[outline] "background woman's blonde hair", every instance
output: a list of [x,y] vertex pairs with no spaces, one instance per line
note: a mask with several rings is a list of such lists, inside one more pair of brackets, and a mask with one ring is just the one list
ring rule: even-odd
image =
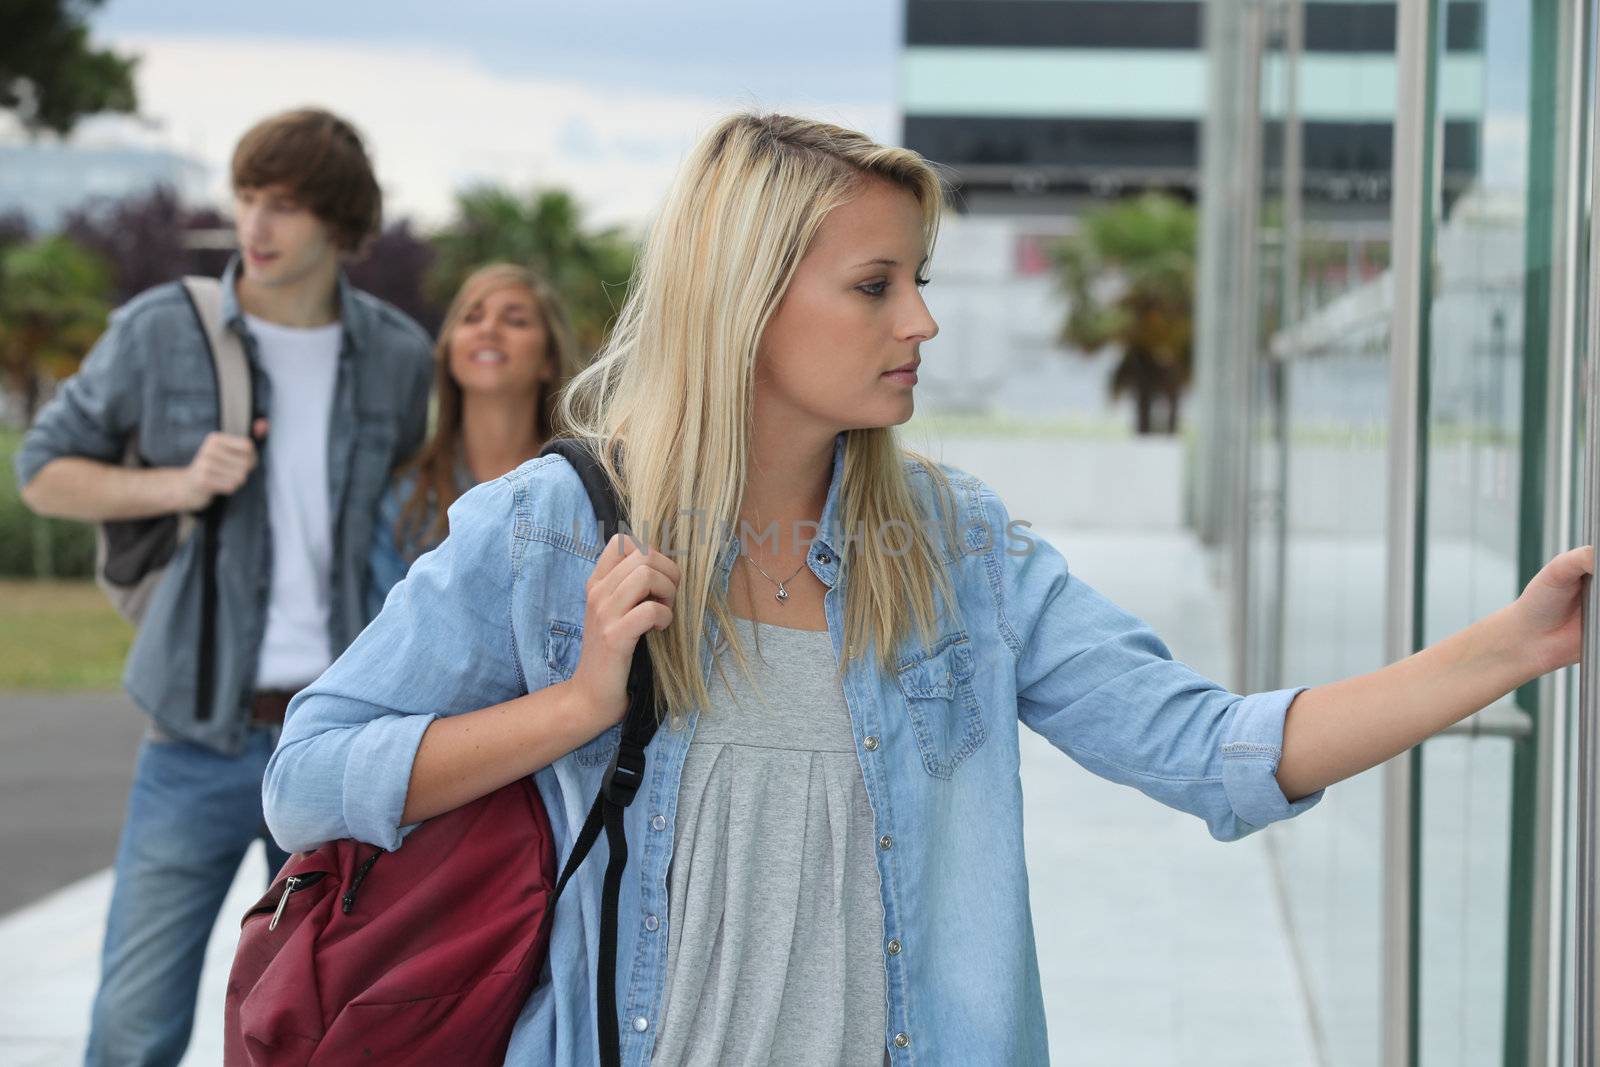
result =
[[451,373],[449,353],[452,335],[467,314],[493,293],[506,288],[522,289],[533,296],[545,328],[547,356],[555,362],[555,379],[545,384],[529,413],[541,443],[555,435],[558,391],[576,375],[581,363],[562,299],[539,273],[517,264],[494,263],[478,268],[465,279],[449,305],[434,348],[436,415],[433,431],[413,461],[398,473],[416,472],[412,490],[402,507],[395,527],[396,544],[416,555],[444,539],[448,532],[447,508],[460,496],[455,471],[460,455],[463,392]]
[[[725,591],[713,586],[724,537],[736,532],[748,468],[757,348],[764,331],[824,218],[874,177],[905,189],[921,204],[927,250],[931,252],[942,207],[942,185],[932,167],[913,151],[880,145],[859,133],[824,123],[780,115],[739,114],[724,120],[703,137],[680,170],[643,247],[627,301],[606,346],[563,392],[559,404],[563,431],[604,442],[603,459],[641,540],[672,551],[682,573],[671,627],[646,634],[655,669],[658,718],[664,705],[676,721],[710,701],[700,661],[706,613],[711,612],[747,678],[748,660],[730,620]],[[841,530],[866,530],[867,539],[839,546],[846,619],[842,665],[874,648],[883,671],[893,674],[902,642],[915,622],[925,645],[935,638],[936,592],[954,606],[949,581],[909,486],[903,461],[909,455],[922,463],[938,485],[944,524],[954,521],[949,484],[935,462],[902,449],[893,427],[847,431],[838,507]],[[876,532],[888,528],[891,551],[879,550]],[[613,446],[621,443],[621,471],[613,461]]]

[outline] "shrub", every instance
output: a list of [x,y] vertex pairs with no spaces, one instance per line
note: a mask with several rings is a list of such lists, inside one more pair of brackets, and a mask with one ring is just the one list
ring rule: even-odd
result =
[[43,519],[33,514],[20,500],[14,481],[13,458],[20,437],[13,432],[0,432],[0,576],[32,578],[46,577],[85,578],[93,575],[95,540],[93,527],[88,524],[67,520]]

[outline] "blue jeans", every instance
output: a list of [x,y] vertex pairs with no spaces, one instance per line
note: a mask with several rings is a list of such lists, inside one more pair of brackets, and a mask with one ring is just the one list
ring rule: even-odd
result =
[[190,1042],[200,976],[207,943],[223,901],[251,842],[259,837],[266,845],[270,879],[289,857],[269,836],[263,821],[261,791],[264,769],[276,741],[276,729],[254,729],[241,756],[227,757],[189,742],[148,735],[140,748],[115,867],[115,884],[106,927],[99,989],[94,1000],[86,1061],[87,1065],[176,1065]]

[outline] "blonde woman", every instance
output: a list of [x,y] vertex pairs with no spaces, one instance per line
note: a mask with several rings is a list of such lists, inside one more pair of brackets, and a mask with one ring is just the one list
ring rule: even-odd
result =
[[[1556,557],[1515,603],[1446,641],[1382,671],[1327,686],[1237,696],[1175,661],[1155,634],[1074,576],[1053,546],[1027,534],[982,481],[904,451],[893,428],[911,416],[919,349],[938,329],[919,295],[940,211],[940,183],[921,157],[836,127],[784,116],[737,115],[712,129],[687,160],[652,231],[618,329],[599,359],[563,394],[563,413],[575,433],[622,446],[617,478],[640,539],[595,544],[593,514],[573,468],[551,455],[466,494],[451,511],[451,538],[417,565],[358,643],[298,700],[266,779],[267,821],[287,849],[347,836],[395,849],[409,825],[534,774],[563,857],[595,795],[616,739],[633,648],[643,637],[654,659],[663,725],[650,745],[645,781],[628,813],[615,993],[624,1064],[1044,1064],[1047,1045],[1024,862],[1017,726],[1033,728],[1090,770],[1200,817],[1216,839],[1232,840],[1314,806],[1325,786],[1379,763],[1578,653],[1580,577],[1592,569],[1586,548]],[[595,1064],[600,862],[587,863],[557,906],[546,975],[525,1005],[506,1058],[512,1064]]]
[[415,458],[401,470],[381,500],[369,560],[369,615],[377,615],[389,591],[416,558],[442,541],[448,532],[447,508],[469,487],[504,475],[538,453],[554,433],[557,394],[578,369],[579,362],[564,306],[556,291],[538,273],[515,264],[495,263],[476,269],[462,284],[448,308],[434,351],[437,416],[433,431]]

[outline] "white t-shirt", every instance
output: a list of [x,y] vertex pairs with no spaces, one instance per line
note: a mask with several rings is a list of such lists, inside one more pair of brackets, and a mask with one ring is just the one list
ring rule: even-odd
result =
[[297,689],[315,679],[332,661],[329,637],[332,533],[328,464],[328,437],[342,331],[341,322],[313,328],[287,327],[246,315],[247,324],[257,343],[259,360],[273,387],[265,465],[272,544],[271,589],[256,682],[257,689]]

